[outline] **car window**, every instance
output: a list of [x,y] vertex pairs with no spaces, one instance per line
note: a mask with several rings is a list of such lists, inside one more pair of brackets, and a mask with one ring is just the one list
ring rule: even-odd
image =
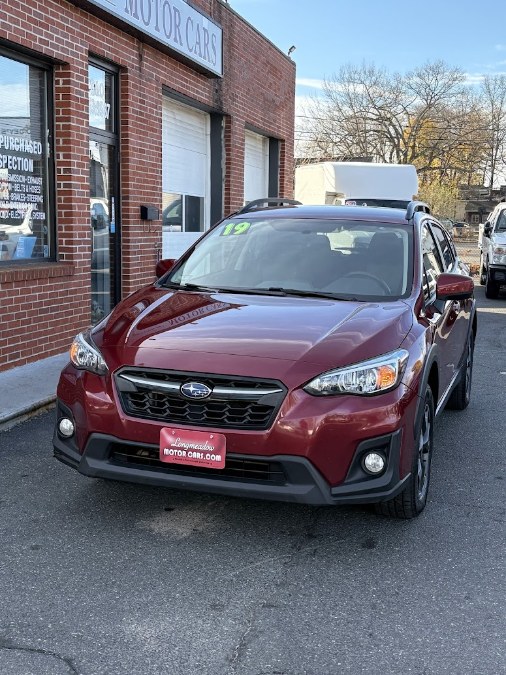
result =
[[226,220],[211,230],[181,262],[166,279],[172,283],[193,284],[222,289],[293,289],[301,291],[313,291],[366,300],[373,298],[391,299],[408,296],[412,288],[413,268],[412,226],[371,221],[356,221],[343,219],[275,218],[267,216],[259,218],[241,216]]
[[455,262],[455,257],[451,243],[446,232],[440,226],[433,222],[431,225],[435,238],[439,245],[441,251],[445,272],[453,269]]
[[427,223],[422,226],[422,251],[424,278],[423,279],[423,291],[425,300],[428,301],[432,300],[435,294],[437,278],[443,271],[444,267],[435,241],[432,235]]
[[506,231],[506,209],[502,209],[504,210],[501,210],[497,219],[497,220],[495,228],[496,231]]

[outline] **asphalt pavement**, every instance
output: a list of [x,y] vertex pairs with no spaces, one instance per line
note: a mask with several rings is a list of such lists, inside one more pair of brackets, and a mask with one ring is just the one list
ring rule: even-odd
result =
[[479,322],[471,406],[464,412],[445,411],[436,424],[435,454],[428,506],[418,520],[406,522],[378,518],[366,507],[328,508],[237,499],[89,479],[52,459],[51,441],[54,412],[48,411],[0,433],[0,674],[5,675],[131,675],[331,675],[338,674],[495,675],[505,672],[505,571],[504,440],[506,432],[503,397],[506,381],[506,297],[488,301],[478,286]]

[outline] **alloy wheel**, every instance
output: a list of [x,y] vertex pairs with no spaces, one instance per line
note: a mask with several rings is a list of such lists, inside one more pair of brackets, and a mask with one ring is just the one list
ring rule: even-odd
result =
[[428,400],[426,398],[423,417],[419,438],[417,469],[417,479],[416,483],[418,498],[419,502],[424,502],[428,487],[430,469],[432,442],[432,419],[431,408]]
[[465,382],[465,394],[466,402],[468,402],[470,398],[471,384],[472,377],[473,355],[473,351],[472,340],[470,339],[468,343],[467,354],[466,359]]

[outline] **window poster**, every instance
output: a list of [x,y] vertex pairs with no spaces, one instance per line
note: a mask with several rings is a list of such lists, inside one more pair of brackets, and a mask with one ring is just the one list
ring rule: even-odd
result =
[[0,262],[6,261],[48,257],[50,249],[47,206],[47,123],[45,118],[46,102],[45,71],[0,55]]

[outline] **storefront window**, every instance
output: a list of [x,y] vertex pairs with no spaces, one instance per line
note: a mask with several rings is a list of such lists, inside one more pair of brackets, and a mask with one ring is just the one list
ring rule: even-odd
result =
[[48,143],[47,96],[47,71],[43,69],[0,54],[0,262],[34,259],[49,259],[52,255],[52,236],[49,210]]
[[162,224],[165,231],[175,232],[179,232],[183,231],[182,225],[183,223],[183,216],[182,212],[183,206],[183,194],[163,192],[162,195]]
[[163,192],[162,195],[162,217],[163,231],[170,232],[202,232],[204,229],[204,197]]
[[114,99],[113,90],[113,75],[93,65],[89,65],[89,126],[98,129],[110,132],[115,132],[114,125],[115,116],[112,107]]

